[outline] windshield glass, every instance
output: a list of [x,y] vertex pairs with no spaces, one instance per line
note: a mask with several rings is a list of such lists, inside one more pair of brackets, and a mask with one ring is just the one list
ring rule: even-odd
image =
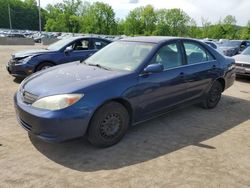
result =
[[247,47],[242,53],[242,55],[250,55],[250,47]]
[[222,43],[221,46],[228,47],[239,47],[241,43],[241,41],[226,41]]
[[72,38],[66,38],[68,39],[63,39],[56,42],[49,46],[48,47],[47,49],[53,51],[58,51],[59,50],[63,47],[68,44],[72,41],[73,41]]
[[119,42],[114,42],[109,45],[96,53],[85,61],[88,64],[98,64],[98,65],[112,69],[121,70],[133,71],[134,70],[139,66],[149,53],[154,46],[154,44],[150,43],[129,42],[117,41]]

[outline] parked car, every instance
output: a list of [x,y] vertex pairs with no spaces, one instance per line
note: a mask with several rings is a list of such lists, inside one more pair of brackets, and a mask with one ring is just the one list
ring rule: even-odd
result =
[[227,40],[229,41],[225,41],[221,43],[219,47],[220,49],[224,54],[224,55],[232,57],[233,56],[238,54],[244,50],[249,44],[247,41],[237,40]]
[[38,71],[57,65],[70,62],[79,60],[82,61],[103,47],[109,44],[111,41],[104,39],[93,37],[72,37],[65,39],[61,40],[51,45],[45,49],[34,50],[21,52],[18,52],[12,55],[12,57],[7,66],[7,69],[10,74],[15,77],[26,77],[31,74]]
[[133,125],[160,115],[185,104],[201,103],[203,107],[208,109],[216,107],[221,97],[221,93],[233,84],[235,78],[234,59],[225,57],[212,48],[199,41],[191,39],[168,37],[133,37],[119,40],[110,44],[83,62],[77,62],[56,67],[39,72],[29,77],[22,82],[18,91],[15,95],[14,100],[18,120],[23,128],[32,134],[45,141],[62,141],[86,135],[89,141],[95,146],[106,147],[117,143],[124,135],[129,126]]
[[16,38],[26,38],[24,34],[18,33],[10,33],[6,35],[7,37]]
[[54,39],[57,37],[53,35],[55,34],[49,33],[44,33],[42,34],[41,34],[33,38],[35,43],[41,43],[43,39]]
[[241,54],[234,56],[234,58],[236,62],[236,74],[240,76],[246,76],[250,77],[250,47],[249,47],[245,49]]
[[237,54],[238,54],[239,51],[238,46],[238,41],[237,44],[233,43],[232,42],[228,40],[229,41],[224,41],[224,42],[219,44],[219,49],[222,51],[225,56],[227,56],[231,57]]

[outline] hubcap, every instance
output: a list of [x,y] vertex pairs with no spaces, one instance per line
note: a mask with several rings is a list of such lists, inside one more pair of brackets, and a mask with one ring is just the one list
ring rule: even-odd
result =
[[210,93],[210,97],[209,98],[210,102],[214,102],[213,103],[218,101],[218,100],[220,96],[220,91],[218,87],[216,87],[212,89]]
[[108,139],[115,137],[117,133],[118,133],[121,128],[122,121],[120,115],[116,113],[113,113],[106,116],[101,123],[100,128],[101,135],[105,138]]

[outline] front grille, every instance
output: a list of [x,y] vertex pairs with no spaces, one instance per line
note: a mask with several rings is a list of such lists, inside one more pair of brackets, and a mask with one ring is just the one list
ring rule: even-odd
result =
[[32,126],[28,124],[21,119],[20,118],[18,119],[21,124],[27,131],[31,131]]
[[13,65],[16,64],[16,59],[12,59],[9,61],[9,65]]
[[38,96],[35,95],[28,92],[24,91],[22,94],[23,103],[24,102],[28,104],[31,104],[35,102],[37,100]]
[[250,64],[240,63],[236,63],[236,66],[240,67],[249,68],[250,68]]

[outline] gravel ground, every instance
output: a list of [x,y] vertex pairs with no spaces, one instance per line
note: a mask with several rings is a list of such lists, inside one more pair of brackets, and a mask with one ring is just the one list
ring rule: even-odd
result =
[[151,187],[226,187],[239,188],[250,187],[250,80],[237,80],[234,85],[224,93],[221,101],[216,109],[210,110],[205,110],[195,106],[187,107],[170,113],[161,117],[131,128],[124,139],[118,145],[105,149],[98,149],[93,147],[84,139],[78,139],[58,144],[49,144],[31,137],[18,125],[15,116],[12,97],[19,84],[17,80],[8,75],[4,65],[9,59],[12,52],[20,50],[30,49],[41,47],[37,46],[0,46],[0,155],[0,187],[87,187],[100,187],[104,188],[119,187]]

